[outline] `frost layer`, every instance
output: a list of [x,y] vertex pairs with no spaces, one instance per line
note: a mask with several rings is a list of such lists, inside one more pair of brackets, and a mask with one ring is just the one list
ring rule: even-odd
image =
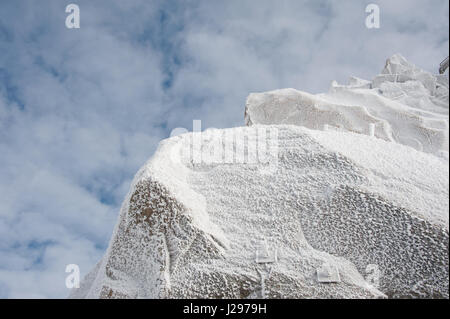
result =
[[[448,297],[448,166],[442,159],[404,146],[352,133],[324,132],[293,126],[257,126],[186,134],[163,141],[155,155],[138,173],[123,207],[107,253],[99,264],[71,297],[104,298],[348,298],[409,297]],[[267,162],[236,163],[236,156],[228,163],[210,161],[197,163],[188,154],[194,137],[201,137],[201,156],[208,159],[212,151],[234,142],[237,137],[243,138],[245,154],[251,154],[250,142],[258,138],[262,129],[268,141],[276,137],[278,155]],[[267,268],[255,262],[258,246],[265,241],[270,252],[277,251],[277,260]],[[339,270],[340,283],[323,283],[318,281],[317,272],[325,265],[333,265]],[[373,280],[373,269],[379,269],[379,282]]]
[[352,77],[348,85],[339,85],[334,81],[328,93],[314,95],[293,89],[285,89],[262,93],[253,93],[247,99],[245,115],[246,125],[261,124],[293,124],[319,130],[333,130],[348,131],[368,135],[372,135],[385,140],[408,145],[418,150],[434,154],[448,158],[449,144],[449,84],[448,77],[444,75],[433,75],[420,69],[406,61],[401,55],[395,55],[388,60],[380,75],[376,76],[372,81],[368,81]]
[[[333,82],[330,93],[314,95],[290,89],[249,95],[245,116],[247,127],[185,134],[162,141],[155,155],[138,173],[122,206],[119,218],[106,254],[70,297],[77,298],[316,298],[449,297],[448,254],[449,185],[448,150],[448,78],[432,75],[412,65],[398,54],[388,60],[381,74],[370,81],[352,78],[346,87]],[[260,255],[263,245],[267,247],[270,257]],[[196,155],[192,153],[199,141],[201,146]],[[326,269],[332,269],[334,273],[327,277]],[[276,152],[263,152],[272,146]],[[260,261],[272,261],[267,266]]]

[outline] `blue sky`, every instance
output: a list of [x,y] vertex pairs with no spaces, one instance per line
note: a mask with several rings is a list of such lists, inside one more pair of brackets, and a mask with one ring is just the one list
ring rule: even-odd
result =
[[242,126],[245,100],[250,92],[290,87],[314,93],[327,91],[331,81],[345,82],[350,75],[370,79],[382,69],[386,58],[398,52],[420,67],[435,72],[440,61],[448,55],[448,0],[418,0],[374,1],[381,9],[381,29],[366,29],[365,24],[367,2],[354,0],[269,1],[263,0],[213,1],[74,1],[81,10],[81,29],[67,29],[65,8],[71,1],[38,1],[4,0],[0,2],[0,297],[44,297],[65,298],[69,292],[65,286],[65,265],[79,264],[82,275],[87,273],[104,253],[117,217],[120,205],[137,170],[153,153],[159,141],[177,127],[192,128],[192,120],[201,118],[203,128]]

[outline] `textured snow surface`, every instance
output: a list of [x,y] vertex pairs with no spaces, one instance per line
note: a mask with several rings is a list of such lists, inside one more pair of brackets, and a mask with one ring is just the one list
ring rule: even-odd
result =
[[[257,129],[278,130],[278,158],[275,171],[265,171],[266,164],[192,164],[189,158],[182,158],[181,163],[174,163],[173,156],[191,145],[193,134],[186,134],[163,141],[154,157],[138,173],[128,198],[125,202],[108,252],[88,284],[75,293],[73,297],[128,297],[132,298],[183,297],[261,297],[261,278],[259,272],[267,270],[255,262],[256,247],[264,239],[271,250],[277,249],[278,257],[265,281],[265,297],[324,298],[328,297],[365,298],[381,296],[381,292],[389,296],[448,296],[448,165],[441,159],[375,138],[364,138],[358,134],[314,131],[299,127],[282,125],[231,129],[216,131],[224,140],[231,136],[243,136],[250,140],[257,134]],[[330,284],[318,283],[316,276],[317,270],[326,263],[337,265],[342,282]],[[377,265],[381,273],[379,291],[368,286],[366,268],[370,265]],[[203,132],[202,153],[207,153],[218,145]]]
[[379,138],[411,146],[415,149],[448,158],[449,144],[449,86],[448,77],[444,75],[433,75],[420,69],[409,63],[400,55],[395,55],[386,61],[386,65],[382,72],[371,81],[351,77],[349,85],[339,85],[334,81],[328,93],[314,95],[292,89],[285,89],[262,93],[252,93],[247,100],[245,118],[247,125],[258,124],[293,124],[319,130],[325,129],[356,132],[361,134],[370,135],[373,129],[373,135]]
[[154,157],[139,170],[121,209],[120,216],[105,256],[72,294],[72,298],[380,298],[387,297],[448,297],[449,282],[448,269],[449,170],[448,163],[448,81],[415,68],[398,55],[389,59],[381,75],[371,82],[353,78],[349,86],[334,85],[329,94],[313,95],[290,89],[250,95],[246,106],[246,122],[250,126],[185,134],[162,141]]

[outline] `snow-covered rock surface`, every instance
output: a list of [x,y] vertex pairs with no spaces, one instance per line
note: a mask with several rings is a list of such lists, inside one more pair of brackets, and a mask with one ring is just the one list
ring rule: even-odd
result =
[[433,75],[420,69],[409,63],[400,55],[395,55],[387,60],[383,71],[371,81],[351,77],[349,85],[339,85],[334,81],[328,93],[314,95],[292,89],[285,89],[262,93],[254,93],[249,96],[246,104],[245,119],[247,125],[258,124],[292,124],[320,130],[329,129],[354,132],[367,135],[373,135],[379,138],[411,146],[418,150],[443,156],[448,158],[449,144],[449,84],[448,77],[444,75]]
[[[77,298],[367,298],[394,297],[448,297],[448,221],[449,217],[448,116],[448,94],[442,88],[447,82],[411,67],[402,57],[396,55],[388,61],[382,75],[400,74],[409,80],[370,82],[354,78],[349,87],[334,85],[330,93],[322,95],[310,95],[292,89],[249,95],[245,119],[250,126],[185,134],[164,140],[153,157],[137,174],[122,207],[107,253],[70,297]],[[394,100],[393,91],[405,94]]]

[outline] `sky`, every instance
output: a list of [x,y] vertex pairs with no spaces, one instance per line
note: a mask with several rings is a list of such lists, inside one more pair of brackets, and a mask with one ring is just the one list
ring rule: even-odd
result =
[[[187,1],[160,0],[97,1],[1,0],[0,5],[0,298],[65,298],[71,292],[65,287],[66,264],[78,264],[82,276],[88,273],[105,252],[122,203],[135,173],[152,155],[160,140],[168,137],[172,129],[182,127],[192,131],[192,120],[201,120],[203,129],[211,127],[222,128],[244,125],[245,100],[250,93],[285,88],[294,88],[312,93],[327,92],[332,79],[344,84],[351,75],[370,80],[381,71],[387,58],[398,52],[421,68],[436,73],[440,62],[449,54],[449,0],[418,0],[374,1],[348,0],[291,0],[223,0]],[[364,9],[371,2],[380,7],[380,29],[368,29],[365,24],[367,14]],[[80,9],[80,29],[66,29],[66,5],[76,3]]]

